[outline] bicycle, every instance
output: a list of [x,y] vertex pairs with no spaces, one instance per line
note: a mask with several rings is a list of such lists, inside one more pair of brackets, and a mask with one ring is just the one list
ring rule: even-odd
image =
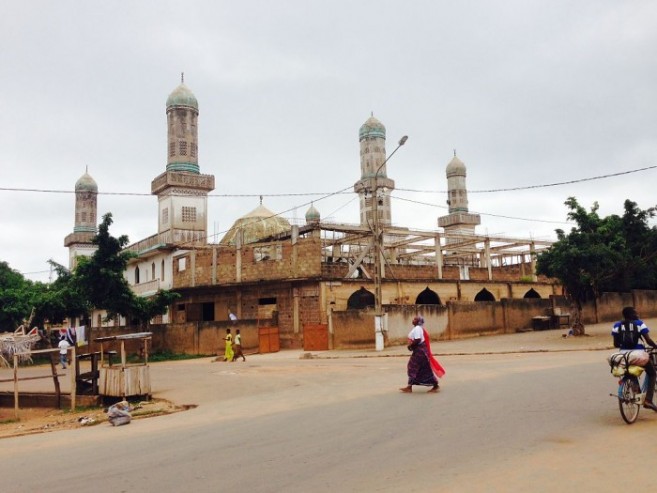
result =
[[[629,351],[622,353],[615,353],[609,357],[609,361],[612,375],[620,377],[617,393],[609,395],[618,399],[620,413],[624,421],[628,424],[632,424],[637,420],[640,410],[644,403],[647,387],[647,379],[645,376],[641,383],[640,378],[644,371],[644,367],[637,364],[637,361],[629,361],[637,354],[633,351]],[[644,365],[649,362],[657,368],[657,349],[651,348],[647,350],[648,358]],[[657,394],[657,380],[655,383],[656,396]]]

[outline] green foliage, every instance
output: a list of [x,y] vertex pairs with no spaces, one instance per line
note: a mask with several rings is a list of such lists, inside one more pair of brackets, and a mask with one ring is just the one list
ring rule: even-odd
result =
[[[168,351],[160,351],[149,354],[148,358],[149,362],[157,362],[170,361],[183,360],[203,358],[209,357],[211,355],[195,355],[189,354],[175,353]],[[143,361],[143,357],[137,354],[133,354],[127,356],[127,361],[131,363],[138,363]]]
[[58,275],[55,281],[48,285],[42,285],[38,286],[38,293],[35,301],[36,311],[35,320],[39,326],[45,319],[55,324],[61,323],[65,318],[82,317],[89,313],[90,307],[88,301],[75,277],[68,269],[52,260],[48,261]]
[[166,313],[168,306],[180,295],[169,291],[159,291],[153,298],[145,298],[135,295],[129,285],[124,275],[129,260],[134,257],[134,253],[124,250],[129,241],[126,235],[115,238],[108,232],[113,220],[110,212],[103,216],[103,220],[99,227],[99,231],[92,242],[99,247],[90,258],[81,258],[73,279],[85,298],[89,307],[106,310],[108,319],[120,314],[130,320],[137,320],[140,324],[145,325],[155,316]]
[[128,243],[128,237],[125,235],[115,238],[110,235],[109,228],[113,221],[111,213],[107,213],[103,217],[98,233],[92,241],[98,248],[90,258],[79,258],[79,263],[75,273],[75,278],[91,307],[99,309],[106,309],[110,318],[117,314],[126,316],[130,313],[134,300],[134,296],[124,276],[124,272],[133,253],[122,250]]
[[598,296],[603,291],[628,291],[632,289],[657,289],[657,229],[648,225],[648,220],[655,215],[655,208],[640,210],[635,202],[625,200],[623,216],[614,215],[599,217],[597,202],[587,212],[572,196],[564,203],[569,208],[568,219],[577,223],[567,235],[563,230],[557,230],[558,241],[538,256],[537,273],[558,279],[565,288],[567,296],[581,309],[581,303]]
[[52,323],[60,323],[66,318],[87,317],[93,309],[106,310],[108,318],[120,315],[145,325],[155,316],[166,313],[168,306],[180,295],[169,291],[159,291],[153,298],[144,298],[134,295],[124,275],[128,262],[135,254],[124,250],[129,238],[125,235],[115,238],[109,234],[109,228],[112,223],[112,217],[110,213],[104,216],[97,235],[92,241],[99,247],[91,257],[79,257],[77,269],[73,273],[63,266],[51,260],[50,263],[58,275],[52,284],[34,283],[25,279],[20,273],[10,268],[6,262],[0,262],[0,331],[13,331],[30,315],[31,309],[36,309],[32,325],[40,326],[47,320]]
[[143,325],[147,324],[149,320],[158,315],[165,313],[171,304],[181,296],[177,293],[160,289],[153,298],[135,297],[130,314],[132,319]]
[[13,331],[22,323],[24,319],[28,318],[32,308],[31,304],[34,297],[33,283],[25,278],[18,272],[10,268],[6,262],[0,262],[0,331]]

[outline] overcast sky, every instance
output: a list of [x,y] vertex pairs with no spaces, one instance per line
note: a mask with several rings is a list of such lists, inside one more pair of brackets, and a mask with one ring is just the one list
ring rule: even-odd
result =
[[118,2],[4,0],[0,6],[0,228],[0,259],[32,279],[48,281],[48,258],[67,265],[69,255],[62,241],[74,229],[74,184],[87,168],[99,186],[98,213],[113,212],[112,235],[127,234],[132,243],[157,232],[157,197],[149,195],[151,181],[166,168],[166,98],[179,84],[181,71],[199,103],[199,164],[202,173],[215,175],[216,187],[209,199],[209,232],[219,239],[238,217],[256,208],[262,194],[266,208],[302,220],[311,200],[325,219],[358,224],[358,198],[352,192],[320,200],[321,195],[352,187],[360,177],[358,129],[372,112],[387,127],[387,151],[391,153],[402,134],[410,138],[388,163],[388,176],[397,182],[392,203],[393,224],[420,229],[437,229],[437,217],[446,214],[445,169],[455,150],[467,167],[470,211],[483,214],[478,233],[554,239],[554,228],[567,228],[564,201],[573,195],[587,208],[598,200],[601,214],[621,213],[624,200],[631,197],[642,209],[654,206],[657,169],[560,186],[487,193],[476,191],[550,184],[657,166],[657,2],[646,0],[545,0],[465,1],[415,0],[155,1]]

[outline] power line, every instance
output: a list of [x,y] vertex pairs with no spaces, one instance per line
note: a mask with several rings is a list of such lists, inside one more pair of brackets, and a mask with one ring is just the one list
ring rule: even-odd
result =
[[[503,188],[478,190],[468,190],[468,193],[493,193],[524,190],[553,187],[603,179],[645,171],[657,168],[656,165],[626,171],[597,176],[552,183]],[[339,192],[330,193],[326,192],[273,193],[233,194],[208,194],[208,197],[229,198],[250,198],[262,196],[265,197],[279,197],[328,196],[353,192],[346,192],[352,188],[351,186]],[[73,190],[40,189],[32,188],[22,188],[0,187],[0,191],[72,194],[76,192]],[[98,195],[135,196],[152,196],[152,193],[126,192],[97,192]],[[420,193],[447,193],[447,191],[441,190],[427,190],[396,188],[397,191],[402,191]]]
[[[208,194],[207,197],[232,198],[250,198],[263,196],[264,197],[283,197],[306,196],[322,196],[327,194],[327,192],[302,192],[298,193],[276,193],[264,194],[260,193],[248,194]],[[18,188],[0,187],[0,191],[19,192],[51,193],[62,194],[75,194],[75,190],[38,189],[28,188]],[[97,195],[120,196],[139,196],[152,197],[153,193],[127,192],[96,192]],[[351,186],[338,193],[344,193],[351,188]]]
[[[618,176],[640,172],[657,168],[657,165],[609,174],[585,178],[545,184],[520,186],[516,187],[478,190],[472,190],[468,189],[468,193],[490,193],[514,191],[524,190],[553,187],[558,186],[584,182],[598,180]],[[427,190],[405,189],[397,188],[397,190],[402,191],[425,193],[448,193],[445,191],[433,191]]]
[[[551,224],[555,224],[566,225],[571,223],[560,221],[554,221],[537,219],[516,217],[497,214],[492,213],[488,213],[473,211],[468,211],[473,214],[478,214],[484,216],[488,216],[501,218],[508,219],[519,220],[531,222],[537,222]],[[448,207],[438,205],[399,197],[393,197],[397,200],[403,201],[436,208],[444,209],[448,209]]]

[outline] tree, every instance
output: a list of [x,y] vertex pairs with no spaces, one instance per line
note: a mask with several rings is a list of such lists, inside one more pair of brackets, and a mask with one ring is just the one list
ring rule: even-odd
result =
[[7,262],[0,262],[0,332],[5,331],[12,331],[16,329],[31,312],[33,295],[32,282],[24,278],[24,276],[17,271],[10,268]]
[[177,293],[166,290],[160,290],[151,298],[139,297],[135,297],[135,302],[131,314],[132,319],[137,321],[141,326],[145,326],[156,316],[166,313],[167,309],[174,301],[181,296]]
[[62,323],[67,318],[83,317],[88,315],[91,307],[76,278],[68,269],[55,261],[49,260],[50,264],[58,275],[55,281],[49,284],[36,283],[35,303],[36,313],[35,319],[39,325],[46,320],[54,324]]
[[75,272],[75,278],[89,303],[92,308],[107,310],[108,317],[112,317],[118,314],[125,316],[130,312],[133,304],[134,295],[124,275],[129,259],[135,255],[123,249],[129,241],[126,235],[115,238],[109,234],[109,228],[113,222],[111,212],[103,215],[103,222],[99,225],[98,234],[91,240],[98,248],[91,257],[81,257]]
[[657,230],[648,226],[648,220],[655,216],[655,208],[641,210],[633,201],[625,200],[623,217],[612,215],[602,218],[598,214],[599,205],[595,202],[588,213],[573,196],[564,202],[569,210],[567,217],[576,224],[567,235],[561,228],[556,230],[558,241],[539,255],[537,262],[537,273],[558,279],[564,287],[565,294],[576,310],[573,326],[576,335],[584,334],[584,327],[581,322],[582,302],[596,299],[603,291],[627,291],[638,288],[653,289],[657,287]]
[[74,275],[74,280],[91,308],[106,310],[108,319],[120,314],[129,320],[136,319],[143,325],[147,324],[154,316],[166,313],[168,307],[172,301],[179,297],[177,293],[161,290],[151,299],[142,298],[135,295],[124,276],[128,261],[136,255],[123,249],[129,241],[126,235],[115,238],[109,234],[109,228],[113,222],[111,212],[104,215],[97,234],[92,241],[98,248],[90,258],[79,258],[79,264]]

